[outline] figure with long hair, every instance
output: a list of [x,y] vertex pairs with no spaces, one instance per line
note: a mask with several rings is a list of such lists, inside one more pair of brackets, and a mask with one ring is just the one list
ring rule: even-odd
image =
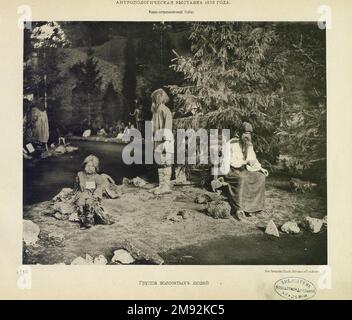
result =
[[236,137],[230,140],[230,172],[224,176],[224,187],[230,204],[234,210],[236,215],[239,220],[245,219],[247,214],[249,216],[260,212],[264,209],[265,191],[265,181],[268,174],[267,170],[261,167],[254,150],[251,137],[253,129],[251,124],[244,122],[240,134],[240,138]]
[[153,132],[154,136],[161,132],[162,137],[156,141],[154,139],[154,143],[155,157],[158,159],[164,159],[162,163],[158,162],[158,168],[159,186],[153,190],[154,194],[163,194],[171,192],[171,177],[172,171],[171,160],[173,152],[173,148],[170,150],[160,150],[161,144],[166,145],[169,143],[168,145],[173,147],[173,141],[170,141],[170,136],[163,133],[172,132],[172,124],[173,118],[172,114],[170,110],[166,105],[169,101],[169,97],[163,89],[157,89],[151,94],[152,106],[151,105]]

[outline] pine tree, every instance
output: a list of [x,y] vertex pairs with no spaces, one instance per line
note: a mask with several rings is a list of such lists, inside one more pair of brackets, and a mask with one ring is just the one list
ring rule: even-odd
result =
[[[60,61],[64,58],[64,54],[58,49],[70,45],[60,24],[56,22],[34,22],[32,30],[24,29],[24,83],[23,90],[25,95],[33,93],[35,101],[31,105],[43,105],[48,114],[49,124],[53,123],[57,115],[58,107],[60,103],[61,97],[56,91],[59,84],[63,81],[63,77],[60,72],[59,65]],[[29,128],[32,124],[28,121]],[[26,109],[25,112],[31,111]]]
[[313,167],[315,172],[319,171],[320,178],[326,176],[326,53],[325,49],[326,37],[325,30],[319,29],[316,23],[300,23],[298,24],[284,24],[276,26],[280,37],[280,47],[290,62],[286,67],[286,75],[284,85],[285,97],[281,115],[281,122],[276,133],[276,141],[280,147],[281,153],[290,156],[284,159],[289,168],[295,171],[301,172],[308,168]]
[[75,97],[74,102],[75,100],[75,115],[79,120],[86,119],[89,127],[92,126],[100,126],[102,121],[102,115],[99,100],[100,102],[102,77],[98,68],[98,62],[93,56],[91,50],[88,50],[88,56],[85,62],[81,61],[72,66],[70,71],[74,74],[76,78]]
[[116,120],[122,120],[123,116],[121,109],[121,105],[120,104],[121,102],[117,93],[115,90],[113,85],[111,81],[110,81],[106,89],[105,96],[104,94],[103,101],[102,110],[104,121],[104,123],[108,124],[109,126],[113,124]]
[[136,56],[134,39],[129,37],[126,43],[125,54],[125,69],[123,81],[123,87],[122,92],[125,98],[127,105],[125,112],[125,117],[127,120],[128,114],[132,111],[132,106],[134,106],[134,100],[136,97],[136,88],[137,84],[136,77]]
[[243,121],[248,121],[252,123],[256,133],[254,137],[257,151],[268,155],[273,154],[269,137],[272,135],[277,121],[276,113],[281,104],[281,83],[283,76],[283,69],[286,61],[280,54],[275,52],[275,45],[277,41],[277,35],[272,25],[259,23],[193,23],[190,38],[192,43],[190,56],[181,56],[177,55],[171,67],[177,72],[181,72],[184,76],[186,84],[179,86],[170,86],[177,103],[184,112],[194,111],[203,114],[208,126],[214,128],[228,128],[233,131],[237,131]]

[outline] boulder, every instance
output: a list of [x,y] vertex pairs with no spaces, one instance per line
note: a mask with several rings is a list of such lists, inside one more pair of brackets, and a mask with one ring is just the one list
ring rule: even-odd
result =
[[125,264],[132,264],[135,260],[128,251],[127,251],[123,249],[119,249],[114,251],[114,255],[112,258],[111,262],[114,264],[120,264],[118,263]]
[[86,265],[88,264],[86,260],[84,258],[80,257],[76,257],[71,263],[71,265]]
[[65,148],[67,153],[70,153],[78,150],[78,147],[72,146],[66,146]]
[[153,264],[160,265],[164,263],[164,261],[160,255],[154,250],[149,246],[143,242],[135,240],[136,239],[131,239],[127,240],[126,238],[121,244],[121,248],[123,248],[131,254],[134,259],[139,260],[145,261]]
[[132,180],[132,184],[136,187],[143,187],[147,184],[146,181],[139,177],[134,178]]
[[100,129],[97,133],[97,136],[102,137],[108,136],[107,135],[107,134],[104,128]]
[[304,220],[302,224],[304,227],[306,229],[313,233],[318,233],[321,229],[323,224],[323,220],[322,219],[314,218],[307,216]]
[[182,217],[184,219],[188,219],[190,216],[190,212],[188,210],[182,209],[178,211],[177,214],[177,215]]
[[54,211],[61,213],[63,215],[71,215],[75,210],[74,206],[69,203],[68,203],[61,201],[59,202],[55,202],[54,205]]
[[61,145],[60,144],[57,148],[56,146],[55,152],[61,154],[62,154],[66,153],[66,149],[65,146]]
[[185,166],[176,166],[175,169],[175,180],[174,180],[171,182],[175,185],[185,185],[190,184],[190,181],[187,180],[186,169],[185,171]]
[[26,245],[33,245],[37,242],[39,238],[38,238],[40,231],[40,229],[38,225],[29,220],[23,220],[23,239]]
[[129,178],[123,177],[122,182],[122,184],[126,186],[130,186],[131,184],[131,180]]
[[73,194],[73,189],[69,188],[63,188],[57,195],[53,197],[53,200],[56,201],[64,201],[71,197]]
[[57,212],[55,212],[54,217],[58,220],[64,220],[63,215],[61,213]]
[[93,257],[88,254],[86,254],[86,260],[87,264],[93,264]]
[[211,183],[211,187],[213,192],[216,192],[220,190],[217,190],[222,188],[222,187],[227,185],[227,183],[225,182],[223,177],[220,177],[220,178],[212,180]]
[[94,258],[94,265],[106,265],[108,262],[104,255],[100,255]]
[[72,222],[78,222],[79,220],[78,214],[77,212],[73,212],[69,217],[69,218],[68,220]]
[[173,222],[179,222],[185,219],[189,218],[190,214],[188,210],[182,209],[181,210],[177,210],[179,211],[169,213],[166,217],[166,220],[169,220]]
[[82,135],[82,137],[85,137],[86,138],[90,136],[91,135],[91,131],[92,130],[88,129],[84,131]]
[[92,265],[93,263],[93,258],[88,254],[86,254],[86,258],[85,259],[81,257],[80,256],[75,258],[71,263],[71,265]]
[[182,216],[178,215],[176,214],[178,213],[171,213],[166,216],[166,220],[168,220],[174,222],[179,222],[183,220]]
[[297,223],[293,221],[289,221],[285,223],[281,226],[281,231],[288,234],[298,234],[300,231],[300,229]]
[[194,201],[196,203],[201,204],[205,204],[212,201],[212,199],[209,195],[205,194],[201,194],[197,195]]
[[217,200],[216,201],[212,201],[208,203],[208,205],[206,209],[206,214],[211,217],[215,219],[227,219],[231,218],[231,207],[229,203],[225,201]]
[[279,237],[279,232],[274,222],[272,221],[274,220],[270,220],[267,225],[265,231],[266,234],[271,235],[277,237]]

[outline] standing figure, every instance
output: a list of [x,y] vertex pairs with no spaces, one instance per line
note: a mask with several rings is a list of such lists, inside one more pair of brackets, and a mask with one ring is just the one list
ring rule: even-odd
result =
[[136,98],[135,103],[135,109],[133,113],[130,113],[130,115],[134,117],[134,120],[136,129],[140,131],[141,133],[142,127],[142,106],[138,105],[138,101]]
[[170,136],[166,135],[164,129],[168,130],[168,132],[172,132],[172,123],[173,119],[172,114],[170,110],[166,105],[169,101],[169,97],[163,89],[156,89],[151,95],[152,105],[151,110],[153,115],[152,118],[153,132],[154,136],[161,133],[162,137],[159,137],[161,141],[154,141],[155,157],[159,159],[163,157],[164,161],[157,163],[158,168],[159,186],[153,190],[153,194],[163,194],[171,192],[171,178],[172,170],[171,161],[173,152],[173,148],[170,150],[163,150],[161,153],[158,147],[163,143],[167,141],[170,147],[172,142]]
[[41,143],[45,145],[46,150],[48,150],[48,145],[47,145],[49,138],[49,125],[47,113],[43,103],[39,101],[38,105],[32,108],[31,113],[31,119],[32,127],[31,136],[32,140]]

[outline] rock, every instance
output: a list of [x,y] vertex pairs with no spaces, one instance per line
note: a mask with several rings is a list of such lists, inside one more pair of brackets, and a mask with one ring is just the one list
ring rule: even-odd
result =
[[307,216],[304,220],[302,224],[303,224],[304,228],[312,232],[313,233],[318,233],[321,229],[323,224],[323,220],[315,218],[314,218]]
[[87,264],[93,264],[93,257],[88,254],[86,254],[86,260]]
[[190,181],[187,180],[186,171],[186,170],[185,166],[176,166],[175,169],[175,179],[172,181],[173,185],[185,185],[190,184]]
[[131,180],[128,178],[124,177],[122,180],[122,184],[126,186],[130,186],[131,184]]
[[229,203],[225,201],[217,200],[216,201],[212,201],[208,203],[208,205],[206,209],[206,214],[216,219],[226,219],[231,218],[231,207]]
[[65,148],[67,153],[70,153],[78,150],[78,147],[70,146],[66,146]]
[[61,145],[60,144],[57,148],[56,146],[55,152],[61,154],[62,154],[66,153],[66,149],[65,146]]
[[322,218],[323,224],[326,228],[327,226],[327,216],[324,216],[323,220]]
[[171,213],[166,216],[166,220],[168,220],[174,222],[179,222],[183,220],[183,217],[180,215],[177,214],[179,213],[173,212]]
[[97,136],[102,137],[108,136],[107,135],[107,134],[104,128],[100,129],[97,133]]
[[72,195],[73,191],[73,189],[69,188],[62,188],[60,192],[52,199],[55,201],[63,201]]
[[184,219],[188,219],[190,216],[190,212],[188,210],[182,209],[178,211],[177,215],[182,217]]
[[128,251],[132,256],[135,260],[142,260],[143,262],[147,262],[158,265],[164,264],[164,261],[157,252],[150,247],[146,244],[140,241],[129,239],[128,241],[127,239],[121,243],[121,247]]
[[135,260],[128,251],[127,251],[123,249],[119,249],[114,251],[114,255],[111,261],[111,262],[115,264],[117,263],[128,264],[132,264]]
[[271,235],[277,237],[279,237],[279,232],[274,222],[272,221],[274,220],[270,220],[267,225],[265,231],[266,234]]
[[65,238],[64,234],[60,233],[55,231],[48,234],[47,238],[51,245],[58,246],[63,246],[63,241],[64,243]]
[[285,223],[281,226],[281,231],[288,234],[298,234],[300,231],[300,229],[297,223],[293,221],[289,221]]
[[86,265],[88,264],[86,260],[84,258],[80,257],[76,257],[71,263],[71,265]]
[[80,256],[75,258],[71,263],[71,265],[91,265],[93,264],[93,260],[92,256],[91,256],[88,254],[86,254],[86,258],[85,259]]
[[136,187],[143,187],[147,184],[146,181],[145,181],[141,178],[139,177],[134,178],[132,180],[132,184]]
[[99,256],[94,258],[94,265],[106,265],[108,262],[104,255],[99,255]]
[[23,239],[26,245],[33,245],[37,242],[39,238],[38,238],[40,231],[40,229],[38,225],[29,220],[23,220]]
[[54,217],[58,220],[63,220],[63,217],[61,213],[57,212],[55,212]]
[[82,137],[85,137],[86,138],[90,136],[91,135],[91,131],[92,130],[88,129],[84,131],[82,135]]
[[63,262],[59,263],[55,263],[54,265],[67,265]]
[[205,204],[211,201],[212,201],[212,199],[209,195],[205,194],[200,194],[195,198],[194,202],[200,204]]
[[222,187],[227,185],[227,183],[225,182],[223,177],[220,177],[220,178],[212,180],[211,183],[211,187],[213,192],[217,192],[218,190],[218,189],[222,188]]
[[73,194],[73,189],[69,188],[63,188],[57,195],[53,197],[53,200],[56,201],[64,201],[71,197]]
[[74,206],[69,203],[68,203],[61,201],[59,202],[55,202],[54,205],[54,211],[61,213],[63,215],[71,215],[75,210]]
[[69,217],[69,218],[68,220],[72,222],[78,222],[79,220],[78,214],[77,212],[73,212]]

